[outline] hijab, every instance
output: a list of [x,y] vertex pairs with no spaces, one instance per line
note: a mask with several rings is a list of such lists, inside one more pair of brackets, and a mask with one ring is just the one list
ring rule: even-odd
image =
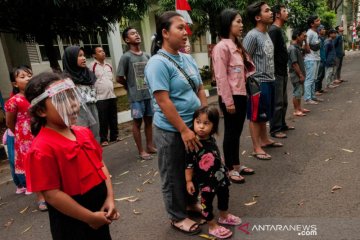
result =
[[96,77],[94,73],[90,71],[87,67],[83,68],[78,66],[77,63],[79,51],[84,49],[78,46],[70,46],[65,49],[65,50],[62,61],[63,61],[63,69],[65,73],[68,73],[75,84],[88,85],[92,85],[96,82]]

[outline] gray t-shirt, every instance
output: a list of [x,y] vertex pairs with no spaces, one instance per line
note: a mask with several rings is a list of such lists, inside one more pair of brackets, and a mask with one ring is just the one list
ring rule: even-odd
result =
[[[307,32],[307,43],[310,44],[319,44],[320,42],[320,40],[317,32],[316,32],[311,29],[310,28]],[[307,53],[305,56],[305,61],[308,60],[313,60],[320,61],[320,50],[316,51],[310,50],[310,53]]]
[[291,82],[294,83],[299,82],[300,80],[293,67],[292,68],[292,64],[297,63],[303,75],[305,76],[306,72],[305,73],[304,61],[303,57],[302,52],[299,46],[294,44],[291,44],[288,48],[288,53],[289,59],[288,57],[289,73]]
[[272,41],[267,32],[261,32],[255,28],[248,32],[243,41],[243,45],[244,47],[251,57],[256,67],[256,72],[254,75],[255,79],[262,82],[270,82],[275,80],[274,71],[274,47]]
[[144,79],[144,73],[145,67],[150,57],[147,53],[143,53],[140,55],[135,54],[130,51],[123,54],[119,62],[118,70],[117,72],[117,76],[123,76],[126,78],[128,89],[128,98],[129,102],[133,102],[142,101],[148,99],[152,99],[147,85]]

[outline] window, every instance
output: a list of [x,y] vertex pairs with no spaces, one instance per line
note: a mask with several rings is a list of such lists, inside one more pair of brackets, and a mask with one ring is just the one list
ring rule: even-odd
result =
[[[62,38],[58,37],[53,40],[53,46],[57,59],[57,60],[61,60],[64,52],[67,47],[73,45],[77,45],[83,47],[85,51],[85,55],[88,59],[92,57],[92,48],[95,46],[101,46],[105,52],[107,57],[111,57],[109,47],[107,36],[107,32],[98,32],[100,33],[92,34],[88,35],[87,38],[82,39],[82,41],[75,39],[70,38],[72,37]],[[35,60],[33,61],[31,60],[32,63],[39,62],[39,61],[35,59],[41,59],[41,61],[49,61],[48,57],[46,53],[44,44],[40,42],[37,43],[38,48],[37,53],[39,58],[34,57],[30,58]],[[28,51],[29,55],[31,53]]]

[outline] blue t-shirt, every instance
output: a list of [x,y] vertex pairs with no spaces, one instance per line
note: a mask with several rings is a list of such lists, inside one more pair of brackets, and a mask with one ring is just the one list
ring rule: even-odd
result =
[[[201,106],[201,104],[199,99],[186,78],[177,68],[174,64],[164,57],[156,53],[148,62],[145,69],[145,78],[151,93],[161,90],[167,91],[171,100],[180,116],[188,127],[192,126],[194,112]],[[162,49],[158,51],[167,55],[177,62],[182,69],[186,72],[193,81],[198,89],[202,82],[198,68],[194,59],[190,55],[181,53],[177,55],[170,54]],[[161,110],[155,99],[153,99],[154,109],[154,125],[166,131],[179,132],[167,119]]]

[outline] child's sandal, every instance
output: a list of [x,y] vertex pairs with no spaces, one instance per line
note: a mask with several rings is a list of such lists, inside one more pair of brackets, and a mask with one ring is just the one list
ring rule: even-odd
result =
[[47,205],[45,201],[39,201],[38,204],[38,209],[43,212],[47,211],[48,210]]
[[228,214],[226,218],[223,218],[219,217],[218,222],[218,223],[228,225],[236,226],[241,224],[242,222],[242,220],[238,217],[231,214]]
[[214,236],[219,239],[224,239],[228,238],[232,236],[232,232],[228,229],[221,226],[219,226],[212,230],[209,230],[209,234]]

